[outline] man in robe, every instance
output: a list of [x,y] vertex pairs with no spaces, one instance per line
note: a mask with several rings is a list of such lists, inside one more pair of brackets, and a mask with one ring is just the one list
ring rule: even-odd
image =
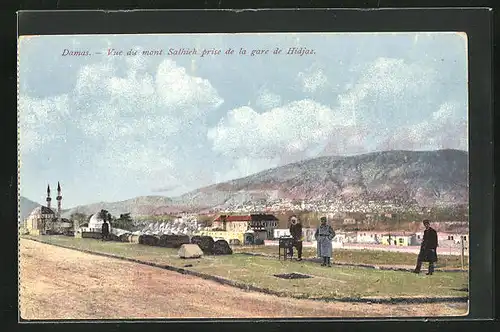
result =
[[302,225],[298,219],[294,214],[290,219],[291,224],[289,229],[290,233],[293,238],[293,244],[289,249],[289,254],[291,258],[293,255],[293,247],[297,248],[298,256],[298,261],[302,261],[302,248],[303,250],[302,242],[303,238],[302,237]]
[[332,247],[332,241],[335,236],[335,232],[331,226],[327,224],[327,217],[320,217],[320,224],[319,228],[315,231],[315,238],[317,242],[317,256],[323,259],[321,266],[327,266],[331,267]]
[[437,254],[436,250],[438,245],[438,240],[437,233],[430,225],[430,220],[424,220],[423,223],[425,229],[421,245],[420,252],[417,259],[417,264],[415,269],[413,272],[418,274],[421,270],[422,262],[429,262],[429,267],[427,275],[432,275],[434,271],[434,265],[437,261]]

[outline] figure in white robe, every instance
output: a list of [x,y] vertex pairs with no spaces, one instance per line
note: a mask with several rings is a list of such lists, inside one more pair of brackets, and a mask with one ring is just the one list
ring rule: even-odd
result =
[[317,242],[317,256],[324,259],[321,266],[327,266],[325,265],[331,266],[332,248],[332,241],[335,236],[335,232],[331,226],[327,224],[327,220],[326,217],[321,217],[321,224],[315,233],[315,238]]

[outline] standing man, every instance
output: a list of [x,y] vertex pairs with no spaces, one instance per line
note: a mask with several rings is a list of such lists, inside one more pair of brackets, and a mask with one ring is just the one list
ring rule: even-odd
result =
[[102,226],[102,239],[103,241],[108,239],[109,233],[109,225],[106,220],[104,220]]
[[293,244],[291,248],[290,246],[289,254],[291,258],[293,255],[293,248],[294,246],[297,250],[298,254],[298,261],[302,261],[302,224],[300,223],[295,215],[292,215],[290,219],[291,224],[289,229],[290,233],[293,238]]
[[327,266],[331,267],[332,247],[332,241],[335,236],[335,232],[331,226],[327,224],[327,217],[320,217],[320,224],[319,228],[315,231],[315,238],[317,242],[317,253],[318,257],[322,258],[323,262],[320,266]]
[[434,271],[434,263],[437,262],[437,255],[436,251],[438,244],[438,240],[437,233],[430,225],[430,221],[426,219],[423,222],[425,229],[421,246],[419,255],[418,256],[416,268],[413,272],[418,274],[421,270],[422,262],[428,262],[429,264],[428,273],[425,275],[432,275]]

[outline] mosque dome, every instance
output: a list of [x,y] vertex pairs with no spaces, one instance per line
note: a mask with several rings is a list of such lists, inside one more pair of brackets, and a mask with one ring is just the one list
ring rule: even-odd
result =
[[[101,229],[104,222],[104,221],[99,215],[99,213],[94,213],[89,220],[88,224],[88,228],[94,228]],[[111,229],[111,224],[110,226],[110,231]]]
[[50,208],[51,197],[50,196],[50,185],[47,186],[47,206],[39,206],[32,210],[28,217],[23,222],[23,226],[27,229],[29,234],[54,234],[52,233],[60,234],[73,228],[73,223],[69,219],[61,218],[62,200],[61,187],[58,181],[57,192],[57,210]]

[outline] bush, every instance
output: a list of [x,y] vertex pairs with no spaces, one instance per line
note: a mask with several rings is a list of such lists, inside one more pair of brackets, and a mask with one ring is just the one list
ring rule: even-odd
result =
[[155,236],[151,235],[141,235],[140,238],[139,243],[142,244],[153,246],[156,246],[157,244],[158,239]]
[[228,255],[233,253],[227,241],[223,240],[218,240],[214,242],[213,249],[213,254],[216,255]]
[[159,242],[159,246],[162,246],[170,248],[179,248],[184,244],[189,244],[190,242],[189,236],[185,235],[161,235],[160,238]]
[[212,254],[213,250],[214,242],[213,238],[209,236],[194,236],[190,239],[192,244],[197,244],[203,252],[205,254]]

